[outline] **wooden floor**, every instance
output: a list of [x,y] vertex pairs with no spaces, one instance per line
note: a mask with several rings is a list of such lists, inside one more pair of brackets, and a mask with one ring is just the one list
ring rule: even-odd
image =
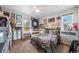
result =
[[69,53],[69,49],[70,47],[69,46],[64,44],[60,44],[56,49],[54,52],[57,53]]
[[[18,41],[13,41],[13,45],[11,51],[10,49],[10,53],[40,53],[38,49],[30,43],[30,40],[16,40]],[[69,49],[69,46],[62,44],[58,46],[54,52],[55,53],[68,53]],[[44,53],[43,51],[42,53]]]
[[11,51],[10,49],[10,53],[38,53],[38,51],[30,42],[30,40],[16,40],[18,41],[13,41],[13,45]]

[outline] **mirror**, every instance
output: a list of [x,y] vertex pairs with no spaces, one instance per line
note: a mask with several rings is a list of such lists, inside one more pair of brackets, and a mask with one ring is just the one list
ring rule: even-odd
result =
[[34,29],[38,28],[39,24],[38,20],[34,19],[32,21],[32,26]]

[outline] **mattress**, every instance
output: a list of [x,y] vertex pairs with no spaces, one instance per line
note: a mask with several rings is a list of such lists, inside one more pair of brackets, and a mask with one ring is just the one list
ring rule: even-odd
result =
[[50,41],[52,41],[56,46],[57,44],[57,36],[56,35],[44,34],[35,34],[37,35],[32,35],[32,41],[35,42],[35,43],[37,46],[42,48],[48,52],[52,52],[51,49],[50,45]]
[[57,35],[44,34],[35,34],[37,35],[33,35],[32,38],[36,40],[41,40],[47,42],[45,41],[49,42],[47,41],[53,41],[55,44],[57,40],[56,41]]

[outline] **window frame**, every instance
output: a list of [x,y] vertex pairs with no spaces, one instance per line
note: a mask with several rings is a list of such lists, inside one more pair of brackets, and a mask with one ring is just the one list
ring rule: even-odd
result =
[[69,14],[62,15],[61,19],[62,17],[62,30],[66,30],[64,28],[64,18],[63,20],[64,16],[72,16],[72,18],[71,25],[73,23],[73,19],[74,15],[73,13],[69,13]]

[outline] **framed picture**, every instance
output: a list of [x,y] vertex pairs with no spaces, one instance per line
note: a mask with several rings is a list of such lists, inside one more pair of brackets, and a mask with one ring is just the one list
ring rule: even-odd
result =
[[61,19],[61,17],[57,17],[57,20]]
[[55,18],[51,18],[47,20],[49,21],[47,22],[55,22]]
[[29,33],[30,31],[30,20],[28,19],[23,19],[23,29],[24,33]]
[[22,16],[17,14],[16,15],[16,19],[17,21],[21,21],[22,20]]
[[11,13],[11,19],[14,20],[15,18],[15,13]]
[[17,14],[16,15],[16,24],[17,26],[22,25],[22,16]]

